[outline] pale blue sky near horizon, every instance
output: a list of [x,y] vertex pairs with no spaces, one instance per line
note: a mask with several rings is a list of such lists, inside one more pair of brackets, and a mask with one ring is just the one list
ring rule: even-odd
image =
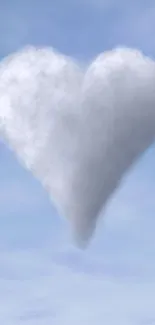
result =
[[[86,251],[80,251],[74,247],[70,236],[68,224],[58,216],[57,212],[39,182],[27,171],[20,166],[14,155],[2,142],[0,148],[0,324],[9,325],[23,324],[34,325],[73,325],[97,325],[103,324],[110,325],[144,325],[155,324],[155,310],[154,306],[155,296],[155,238],[154,234],[155,224],[155,149],[154,145],[144,154],[129,172],[108,206],[105,216],[99,223],[94,239]],[[51,46],[64,53],[86,63],[99,53],[119,45],[134,47],[155,58],[155,44],[153,36],[155,25],[155,1],[104,0],[56,0],[30,0],[2,0],[0,4],[0,59],[28,44],[36,45]]]

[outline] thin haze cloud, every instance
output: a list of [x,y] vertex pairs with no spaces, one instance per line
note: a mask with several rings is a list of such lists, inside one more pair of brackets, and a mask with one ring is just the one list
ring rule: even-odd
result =
[[36,48],[30,47],[5,59],[0,65],[0,112],[1,134],[15,152],[20,160],[41,182],[48,191],[59,212],[71,221],[72,228],[79,243],[84,243],[88,241],[95,229],[97,217],[119,184],[124,174],[133,163],[154,140],[155,132],[155,62],[134,49],[120,48],[99,55],[84,72],[71,58],[64,56],[49,48]]

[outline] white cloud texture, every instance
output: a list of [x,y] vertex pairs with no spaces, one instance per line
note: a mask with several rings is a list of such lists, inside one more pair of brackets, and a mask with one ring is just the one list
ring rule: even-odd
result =
[[73,60],[60,54],[49,48],[35,49],[37,48],[28,48],[5,59],[0,65],[0,112],[1,134],[8,142],[24,165],[31,170],[47,189],[61,214],[70,220],[75,234],[79,240],[86,241],[91,235],[94,230],[97,217],[100,211],[119,184],[124,174],[132,164],[154,140],[155,130],[155,62],[133,49],[119,48],[100,55],[83,71]]

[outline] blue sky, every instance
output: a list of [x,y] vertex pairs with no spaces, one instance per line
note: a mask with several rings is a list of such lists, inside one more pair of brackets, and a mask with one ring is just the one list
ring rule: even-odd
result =
[[[87,251],[82,252],[75,248],[72,244],[67,224],[59,216],[39,182],[33,178],[31,174],[20,166],[12,152],[1,142],[0,147],[0,257],[0,324],[11,325],[22,324],[83,325],[87,324],[91,325],[102,324],[134,325],[155,324],[154,302],[155,298],[155,240],[154,236],[155,220],[155,175],[154,171],[155,159],[155,147],[151,147],[130,171],[108,207],[105,219],[100,222],[94,239]],[[82,62],[88,62],[100,52],[121,44],[136,47],[155,58],[155,45],[153,35],[155,24],[155,1],[92,0],[58,1],[47,0],[43,1],[2,0],[0,6],[0,54],[1,58],[25,45],[29,44],[54,46],[60,51],[77,58]]]

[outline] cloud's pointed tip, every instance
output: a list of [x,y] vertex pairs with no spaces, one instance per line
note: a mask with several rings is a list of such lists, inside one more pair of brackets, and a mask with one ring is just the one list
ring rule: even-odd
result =
[[90,238],[92,237],[88,238],[81,236],[82,235],[78,233],[74,233],[73,236],[73,242],[76,247],[80,250],[86,250],[89,246],[92,238]]
[[79,218],[77,221],[71,222],[71,229],[73,240],[73,241],[78,248],[83,250],[88,248],[93,238],[93,236],[95,232],[96,227],[96,223],[93,219],[93,221],[88,218],[83,218],[79,224]]

